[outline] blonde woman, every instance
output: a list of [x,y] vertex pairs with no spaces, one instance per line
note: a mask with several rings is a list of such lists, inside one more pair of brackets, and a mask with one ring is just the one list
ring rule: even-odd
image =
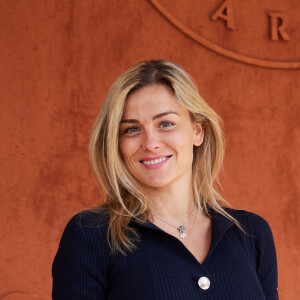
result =
[[106,299],[156,300],[194,299],[241,300],[278,299],[277,284],[277,266],[275,248],[271,230],[266,221],[257,215],[244,211],[225,208],[224,201],[215,188],[223,159],[224,146],[219,117],[200,96],[194,83],[183,69],[171,61],[158,60],[139,63],[122,74],[111,87],[96,121],[90,144],[90,157],[94,172],[105,194],[105,201],[99,207],[79,213],[70,220],[63,234],[53,265],[53,299],[87,300]]

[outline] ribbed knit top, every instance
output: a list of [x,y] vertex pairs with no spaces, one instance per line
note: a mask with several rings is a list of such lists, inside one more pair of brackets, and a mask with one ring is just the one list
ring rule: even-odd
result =
[[[106,236],[107,232],[107,220],[104,215],[87,212],[77,214],[69,222],[65,229],[52,267],[53,283],[52,296],[54,300],[96,300],[100,299],[119,300],[125,299],[138,300],[180,300],[184,299],[223,300],[278,300],[277,265],[275,248],[271,230],[267,222],[256,214],[240,210],[228,210],[242,225],[247,233],[246,235],[234,224],[219,213],[213,212],[211,216],[212,226],[212,232],[210,249],[204,261],[200,264],[180,240],[165,232],[149,221],[143,224],[138,221],[133,221],[129,224],[138,231],[140,238],[135,251],[126,255],[111,255]],[[204,277],[204,285],[199,285],[198,280]]]

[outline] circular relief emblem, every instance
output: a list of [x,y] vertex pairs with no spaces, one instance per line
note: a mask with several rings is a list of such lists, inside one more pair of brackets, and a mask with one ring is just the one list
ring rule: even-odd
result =
[[209,49],[227,57],[245,63],[262,67],[285,69],[293,69],[300,68],[300,1],[288,0],[245,1],[231,0],[212,0],[208,1],[202,0],[149,0],[152,4],[161,14],[165,18],[173,25],[190,38]]

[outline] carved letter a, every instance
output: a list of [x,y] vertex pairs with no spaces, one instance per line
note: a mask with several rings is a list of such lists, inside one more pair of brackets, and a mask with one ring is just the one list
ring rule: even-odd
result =
[[227,28],[234,30],[235,28],[234,21],[233,10],[232,1],[230,0],[226,0],[215,12],[211,17],[211,19],[215,21],[216,20],[219,18],[223,19],[226,23]]

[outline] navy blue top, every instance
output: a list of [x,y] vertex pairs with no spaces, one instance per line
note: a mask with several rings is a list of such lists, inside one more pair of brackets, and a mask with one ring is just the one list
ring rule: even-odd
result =
[[[235,225],[229,220],[218,213],[212,211],[212,232],[210,249],[204,261],[200,264],[180,240],[165,232],[149,221],[143,224],[138,221],[133,221],[129,224],[138,230],[141,240],[137,244],[137,248],[133,253],[129,253],[125,256],[120,254],[116,256],[111,255],[106,236],[107,230],[107,221],[105,217],[91,212],[78,214],[71,219],[65,229],[52,267],[53,283],[52,296],[54,300],[76,300],[80,299],[89,300],[103,299],[116,300],[128,299],[135,300],[180,300],[184,299],[223,300],[274,300],[278,299],[277,268],[276,253],[271,229],[264,219],[255,214],[240,210],[228,210],[242,225],[248,234],[246,235]],[[198,279],[205,276],[206,282],[210,282],[209,288],[205,290],[199,286]]]

